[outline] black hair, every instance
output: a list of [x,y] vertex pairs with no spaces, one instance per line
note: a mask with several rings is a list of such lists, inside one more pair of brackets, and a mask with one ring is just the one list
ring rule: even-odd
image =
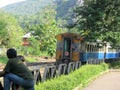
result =
[[23,63],[25,60],[24,56],[20,55],[17,56]]
[[7,50],[7,56],[9,59],[14,58],[18,57],[17,56],[17,53],[15,49],[11,48]]

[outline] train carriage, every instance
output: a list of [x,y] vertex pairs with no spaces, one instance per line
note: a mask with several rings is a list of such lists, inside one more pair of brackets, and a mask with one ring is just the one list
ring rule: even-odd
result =
[[112,48],[108,42],[106,42],[106,44],[100,47],[99,46],[100,43],[94,42],[88,42],[83,39],[79,34],[71,33],[63,33],[59,34],[56,36],[57,40],[56,56],[56,63],[60,64],[61,63],[67,63],[71,62],[80,61],[84,63],[85,63],[90,60],[101,60],[105,59],[120,58],[120,50],[118,49],[116,49]]
[[80,50],[80,42],[82,41],[82,37],[80,35],[73,33],[64,33],[60,34],[56,36],[57,40],[57,44],[56,55],[56,62],[61,63],[69,63],[71,61],[76,61],[80,60],[80,54],[79,56]]

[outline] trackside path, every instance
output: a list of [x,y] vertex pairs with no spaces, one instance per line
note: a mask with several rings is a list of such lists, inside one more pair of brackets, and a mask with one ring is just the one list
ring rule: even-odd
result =
[[91,83],[85,88],[82,90],[120,90],[120,71],[116,70],[110,70],[110,72],[104,74],[99,77]]

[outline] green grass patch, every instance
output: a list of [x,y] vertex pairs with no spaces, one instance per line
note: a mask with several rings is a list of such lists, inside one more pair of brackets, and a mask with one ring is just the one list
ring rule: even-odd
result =
[[[27,63],[28,62],[37,62],[38,60],[39,59],[35,59],[34,56],[24,56]],[[0,55],[0,64],[6,64],[8,60],[7,56],[4,55]]]
[[8,60],[6,56],[0,55],[0,63],[2,64],[6,64]]
[[64,75],[53,79],[47,81],[43,83],[38,83],[40,84],[36,85],[35,90],[71,90],[78,86],[84,87],[85,86],[86,86],[91,79],[92,78],[97,75],[98,75],[102,72],[106,71],[108,69],[108,65],[104,63],[103,63],[99,65],[85,65],[81,67],[77,70],[73,72],[68,75]]
[[[0,63],[2,64],[6,64],[8,60],[8,58],[6,56],[2,55],[0,55]],[[25,56],[26,62],[35,62],[36,61],[33,57],[27,56]]]
[[37,60],[32,56],[25,56],[25,61],[28,62],[36,62]]

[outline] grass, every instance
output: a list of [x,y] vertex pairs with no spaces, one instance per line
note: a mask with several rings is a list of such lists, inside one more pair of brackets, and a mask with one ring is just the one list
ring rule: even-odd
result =
[[[0,64],[6,64],[8,60],[8,58],[6,56],[2,55],[0,55]],[[34,57],[26,56],[25,55],[26,62],[36,62],[37,61]]]
[[[6,64],[8,60],[9,59],[5,56],[4,55],[0,55],[0,64]],[[33,57],[25,56],[26,62],[35,62],[36,61]]]
[[32,56],[25,56],[26,63],[27,62],[36,62],[37,60]]
[[2,64],[6,64],[8,60],[6,56],[0,55],[0,63]]
[[73,90],[75,87],[80,86],[79,88],[85,87],[93,78],[94,80],[94,76],[95,77],[108,69],[108,65],[104,63],[99,64],[101,65],[85,65],[73,72],[72,72],[68,75],[63,75],[59,77],[57,77],[53,79],[48,80],[42,83],[40,83],[37,85],[36,85],[35,89],[38,90]]

